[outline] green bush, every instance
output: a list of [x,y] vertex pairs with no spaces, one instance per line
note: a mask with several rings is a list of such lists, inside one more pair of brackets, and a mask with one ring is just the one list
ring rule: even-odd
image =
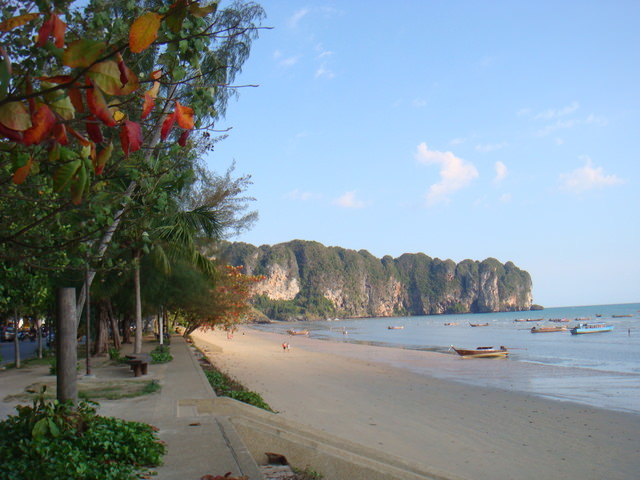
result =
[[257,407],[269,411],[273,411],[267,403],[263,399],[260,394],[246,389],[236,380],[215,369],[212,368],[204,370],[206,377],[217,395],[229,397],[234,399]]
[[12,480],[130,480],[138,478],[150,467],[160,465],[166,448],[157,438],[153,427],[145,424],[96,415],[95,407],[83,401],[74,409],[71,403],[49,402],[44,400],[44,389],[31,407],[18,406],[18,415],[8,417],[0,423],[0,457],[2,461],[2,479]]
[[165,363],[169,362],[173,360],[169,347],[164,345],[158,345],[154,350],[150,352],[151,358],[151,363],[156,364]]

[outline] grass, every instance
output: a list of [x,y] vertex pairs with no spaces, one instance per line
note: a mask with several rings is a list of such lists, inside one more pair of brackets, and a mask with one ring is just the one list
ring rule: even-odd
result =
[[[161,387],[157,380],[126,380],[121,381],[112,381],[78,384],[78,397],[83,400],[116,400],[124,398],[132,398],[154,393],[160,390]],[[46,386],[46,398],[51,399],[56,398],[56,384],[34,383],[25,388],[24,393],[6,397],[5,400],[31,401],[39,395],[43,386]]]

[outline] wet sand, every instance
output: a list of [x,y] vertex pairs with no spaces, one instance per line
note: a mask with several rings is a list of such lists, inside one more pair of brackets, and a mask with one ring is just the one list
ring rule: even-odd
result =
[[[196,332],[192,337],[218,367],[240,380],[245,386],[259,393],[280,415],[340,437],[420,463],[432,469],[475,480],[515,479],[594,479],[628,480],[640,478],[640,415],[594,408],[567,402],[561,402],[511,391],[467,385],[417,373],[413,367],[451,368],[451,357],[445,354],[315,340],[299,336],[287,336],[243,328],[232,340],[220,331]],[[282,350],[283,341],[291,344],[291,351]],[[467,364],[463,361],[455,367],[464,369]]]

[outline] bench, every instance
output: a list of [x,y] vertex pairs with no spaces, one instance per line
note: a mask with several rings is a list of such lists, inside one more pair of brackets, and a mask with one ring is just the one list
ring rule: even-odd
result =
[[149,360],[148,356],[144,355],[126,355],[125,357],[130,368],[133,372],[135,377],[138,377],[142,375],[146,375],[148,372],[148,366]]

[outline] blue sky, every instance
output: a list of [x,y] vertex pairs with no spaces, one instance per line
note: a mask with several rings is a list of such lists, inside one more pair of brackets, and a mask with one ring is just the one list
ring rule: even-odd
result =
[[263,0],[269,30],[262,31],[236,84],[258,84],[258,88],[241,88],[238,101],[232,101],[220,129],[232,127],[226,140],[218,144],[208,163],[221,172],[235,159],[237,174],[251,174],[254,183],[248,192],[261,218],[252,230],[233,239],[259,245],[302,239],[369,252],[378,257],[419,252],[438,258],[512,261],[533,276],[534,301],[547,307],[640,302],[640,28],[640,1],[402,1],[396,2]]

